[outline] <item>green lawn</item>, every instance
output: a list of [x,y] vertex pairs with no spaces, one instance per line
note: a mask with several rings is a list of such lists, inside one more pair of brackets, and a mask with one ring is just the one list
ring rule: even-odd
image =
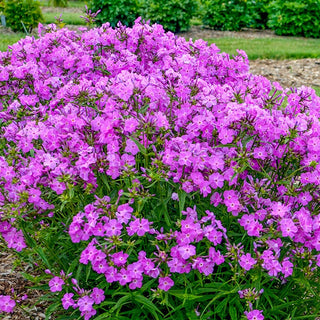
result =
[[15,43],[22,38],[26,36],[25,35],[24,33],[11,33],[9,34],[0,34],[0,51],[6,51],[9,45],[11,45]]
[[315,91],[318,97],[319,95],[320,97],[320,87],[312,87]]
[[[68,1],[68,8],[82,8],[90,1]],[[42,7],[50,7],[51,5],[49,1],[47,0],[40,0],[40,3]]]
[[254,60],[259,58],[264,59],[291,59],[314,58],[320,58],[320,39],[292,38],[284,37],[282,38],[256,38],[252,39],[236,38],[226,38],[204,39],[210,44],[215,43],[221,51],[231,54],[236,54],[236,49],[242,49],[247,53],[249,60]]
[[68,25],[85,25],[85,23],[84,19],[80,18],[81,17],[79,16],[84,14],[80,12],[69,12],[65,9],[61,9],[60,11],[54,10],[46,12],[43,12],[43,14],[44,20],[46,24],[56,23],[56,21],[55,17],[59,17],[61,12],[62,16],[63,22],[67,24]]

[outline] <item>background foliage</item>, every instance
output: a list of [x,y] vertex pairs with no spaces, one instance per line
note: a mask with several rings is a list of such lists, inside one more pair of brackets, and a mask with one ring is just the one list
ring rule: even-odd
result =
[[275,31],[276,34],[281,35],[286,35],[310,37],[318,38],[320,35],[320,21],[319,17],[320,9],[320,0],[300,0],[292,1],[276,0],[271,2],[269,12],[270,17],[269,19],[268,26]]
[[229,1],[221,0],[207,0],[205,7],[205,13],[203,19],[203,24],[208,26],[217,30],[240,30],[248,25],[251,19],[250,18],[247,6],[247,2],[243,0],[233,0]]
[[43,22],[43,18],[40,7],[40,3],[38,1],[30,0],[8,0],[5,4],[4,16],[6,16],[6,20],[7,26],[11,28],[14,31],[20,31],[24,32],[25,30],[23,26],[24,25],[27,32],[31,32],[33,28],[37,27],[39,22]]
[[247,6],[250,18],[249,24],[246,26],[259,29],[266,29],[269,15],[269,6],[270,0],[251,0],[247,1]]
[[137,17],[140,15],[140,3],[136,0],[116,0],[118,1],[110,0],[92,0],[90,8],[94,12],[101,10],[96,19],[96,24],[100,25],[107,22],[109,22],[114,28],[120,20],[123,25],[132,26]]
[[146,8],[145,13],[147,19],[150,19],[151,23],[157,23],[163,25],[164,29],[174,32],[187,31],[190,26],[190,21],[196,12],[198,5],[196,1],[192,0],[173,0],[169,1],[165,0],[146,0],[145,6]]

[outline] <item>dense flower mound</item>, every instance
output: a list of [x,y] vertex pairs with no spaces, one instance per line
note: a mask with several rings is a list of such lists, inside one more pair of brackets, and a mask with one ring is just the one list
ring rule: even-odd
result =
[[[74,266],[58,273],[56,264],[46,271],[51,292],[59,294],[64,309],[77,309],[86,320],[95,315],[99,304],[107,299],[107,289],[124,286],[129,291],[139,290],[134,301],[144,303],[148,293],[162,299],[168,292],[179,298],[178,288],[193,287],[202,293],[218,278],[234,282],[235,293],[247,308],[237,307],[249,319],[263,319],[262,310],[256,309],[264,294],[263,286],[272,278],[276,288],[286,283],[293,273],[312,276],[320,265],[320,217],[319,212],[320,186],[320,141],[319,134],[320,100],[311,88],[284,89],[262,77],[250,74],[246,54],[242,51],[232,58],[202,40],[190,41],[165,32],[159,24],[151,26],[138,20],[132,28],[104,26],[78,33],[66,29],[56,30],[54,25],[39,28],[40,39],[28,37],[13,45],[8,52],[0,53],[0,231],[9,248],[19,251],[37,246],[37,254],[42,256],[37,245],[40,235],[53,227],[55,221],[63,221],[74,249],[79,255]],[[75,273],[77,263],[94,271],[95,278],[81,282],[81,272]],[[0,296],[0,306],[3,311],[11,311],[15,302],[8,296]],[[205,313],[212,302],[208,302],[193,314]],[[152,313],[160,311],[153,306],[147,304]]]

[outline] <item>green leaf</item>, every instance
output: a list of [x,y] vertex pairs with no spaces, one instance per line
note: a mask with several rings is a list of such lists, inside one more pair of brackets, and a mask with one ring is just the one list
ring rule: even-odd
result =
[[151,280],[144,284],[140,290],[141,294],[142,293],[151,287],[154,282],[156,281],[155,279],[151,279]]
[[139,150],[142,154],[146,156],[147,154],[147,149],[137,140],[132,137],[129,137],[137,146]]
[[179,201],[179,208],[180,218],[181,216],[181,212],[184,210],[185,202],[187,194],[184,190],[180,190],[178,191]]
[[210,306],[212,304],[217,300],[222,297],[228,295],[238,292],[239,288],[237,287],[236,286],[233,290],[229,291],[225,291],[217,293],[211,301],[207,304],[202,313],[202,317],[203,315]]
[[164,201],[163,201],[161,206],[162,208],[163,213],[164,217],[164,219],[166,223],[169,227],[173,225],[172,224],[167,208],[167,207]]
[[230,144],[221,144],[213,147],[216,148],[221,148],[225,147],[230,148],[236,148],[237,146],[238,145],[234,144],[228,143]]
[[52,267],[47,258],[42,248],[40,247],[35,247],[33,250],[37,253],[48,268],[51,269],[51,267]]
[[[97,317],[94,318],[94,320],[101,320],[110,319],[111,315],[110,312],[106,312],[102,314],[101,314]],[[112,319],[116,320],[117,318],[115,317]]]
[[238,319],[237,315],[237,311],[235,307],[233,305],[229,305],[229,313],[231,320],[236,320]]
[[92,269],[91,266],[87,265],[86,268],[86,281],[87,283],[90,276],[91,272]]
[[119,309],[125,305],[125,304],[130,303],[131,298],[132,298],[131,294],[126,293],[125,295],[118,300],[115,306],[110,310],[115,311],[118,309]]
[[103,174],[99,175],[99,176],[103,182],[104,184],[107,188],[108,192],[112,191],[111,190],[107,176],[104,174]]
[[153,304],[150,300],[145,297],[141,295],[135,295],[134,298],[134,300],[140,303],[148,309],[153,315],[156,319],[159,319],[158,314],[162,315],[163,317],[163,313],[157,308],[155,304]]
[[[81,272],[82,266],[82,265],[83,264],[79,263],[79,259],[78,257],[73,260],[73,261],[70,265],[66,273],[68,274],[70,273],[74,273],[74,269],[75,271],[76,267],[78,267],[77,270],[77,275],[80,272]],[[80,268],[80,271],[79,270]]]
[[187,300],[189,301],[201,299],[201,298],[205,296],[201,295],[198,295],[190,294],[183,292],[182,292],[178,290],[169,290],[168,293],[169,294],[174,296],[182,300]]
[[221,313],[224,308],[225,310],[227,303],[230,301],[228,300],[230,299],[226,298],[223,300],[217,305],[218,306],[214,308],[214,313]]
[[71,316],[61,315],[63,316],[59,316],[54,320],[72,320],[80,318],[76,315],[69,315]]
[[57,310],[58,310],[61,305],[61,303],[59,302],[55,302],[57,303],[52,304],[46,309],[45,314],[45,320],[49,320],[50,319],[52,314]]
[[39,280],[37,276],[33,276],[27,273],[23,272],[19,273],[26,279],[30,281],[30,282],[39,283],[40,280]]

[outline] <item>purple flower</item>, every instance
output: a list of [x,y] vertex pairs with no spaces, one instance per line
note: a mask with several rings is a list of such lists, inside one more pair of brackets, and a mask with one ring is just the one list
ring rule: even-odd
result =
[[126,270],[127,269],[122,268],[118,274],[117,277],[118,282],[119,280],[120,285],[124,285],[130,282],[131,282],[132,278],[130,274],[131,273]]
[[64,280],[56,276],[50,280],[49,283],[50,290],[51,292],[55,292],[62,291],[62,285],[65,284]]
[[123,227],[121,223],[118,220],[114,219],[110,219],[105,225],[105,231],[106,235],[110,237],[115,236],[119,236]]
[[122,266],[126,264],[127,260],[127,259],[129,256],[128,254],[123,252],[124,251],[119,251],[121,252],[117,252],[110,256],[111,257],[113,261],[116,266]]
[[72,307],[76,305],[75,301],[73,299],[74,294],[72,293],[68,293],[64,294],[64,295],[62,299],[61,298],[63,308],[67,310],[71,305]]
[[282,232],[282,234],[285,238],[287,236],[292,238],[296,233],[298,230],[298,229],[292,220],[293,219],[287,218],[286,219],[282,219],[280,223],[280,227]]
[[168,277],[160,277],[159,279],[159,283],[158,288],[162,290],[167,291],[174,285],[174,282],[171,278],[167,276]]
[[[78,261],[116,286],[127,286],[132,290],[140,288],[152,278],[159,279],[159,290],[168,290],[174,283],[167,272],[180,274],[199,272],[204,279],[212,273],[215,265],[222,265],[222,269],[234,270],[238,263],[245,272],[254,268],[273,277],[289,278],[302,256],[309,259],[311,273],[320,263],[320,218],[317,212],[320,190],[320,140],[319,135],[320,101],[312,89],[304,88],[284,90],[274,83],[275,91],[268,79],[250,74],[247,56],[242,50],[233,59],[201,40],[193,42],[164,31],[160,25],[151,26],[139,19],[132,28],[111,28],[109,24],[93,29],[80,29],[78,33],[65,29],[57,30],[56,26],[40,27],[40,39],[28,37],[11,46],[8,52],[0,53],[0,114],[1,122],[0,139],[3,146],[0,158],[0,232],[8,247],[20,251],[26,247],[23,232],[19,229],[24,220],[35,223],[35,231],[40,228],[44,235],[52,217],[68,214],[70,202],[85,208],[74,215],[72,223],[65,226],[72,241],[83,248]],[[88,319],[95,315],[94,305],[102,302],[105,298],[103,290],[96,287],[83,289],[72,279],[74,293],[61,294],[63,308],[79,308],[83,318]],[[51,292],[62,291],[67,277],[62,272],[60,277],[53,277],[49,282]],[[262,312],[249,305],[248,319],[263,319]],[[10,310],[14,300],[2,295],[2,309]],[[96,15],[87,9],[86,20],[91,23]],[[110,191],[110,197],[102,195]]]
[[147,219],[143,218],[142,219],[134,218],[134,220],[129,223],[129,227],[127,227],[127,231],[129,236],[131,236],[135,234],[135,232],[138,236],[142,236],[144,235],[150,231],[150,224],[151,224]]
[[255,259],[252,258],[250,253],[248,253],[243,255],[242,255],[239,260],[239,263],[241,267],[247,271],[248,271],[257,263]]
[[265,160],[267,157],[267,153],[264,147],[257,147],[259,148],[255,148],[253,154],[254,158],[257,159]]
[[263,320],[264,318],[264,316],[262,314],[263,311],[259,310],[253,310],[249,312],[245,311],[244,314],[246,315],[247,319],[248,320]]
[[286,260],[282,262],[282,273],[283,273],[285,278],[291,276],[293,272],[293,268],[294,266],[287,258]]
[[192,256],[194,256],[196,254],[196,250],[195,246],[191,245],[185,245],[178,248],[179,253],[182,259],[186,260]]
[[108,283],[112,283],[118,280],[118,273],[116,268],[109,266],[111,267],[108,267],[105,273],[106,280]]
[[92,305],[93,307],[94,301],[94,300],[88,296],[86,295],[78,299],[77,306],[78,306],[80,311],[83,312],[89,312],[93,310]]
[[179,201],[179,197],[177,193],[173,192],[171,196],[172,200]]
[[16,302],[8,295],[0,295],[0,311],[1,311],[9,313],[13,312],[14,306],[15,308]]
[[105,300],[104,290],[97,288],[93,288],[92,292],[90,296],[94,301],[95,304],[99,304]]

